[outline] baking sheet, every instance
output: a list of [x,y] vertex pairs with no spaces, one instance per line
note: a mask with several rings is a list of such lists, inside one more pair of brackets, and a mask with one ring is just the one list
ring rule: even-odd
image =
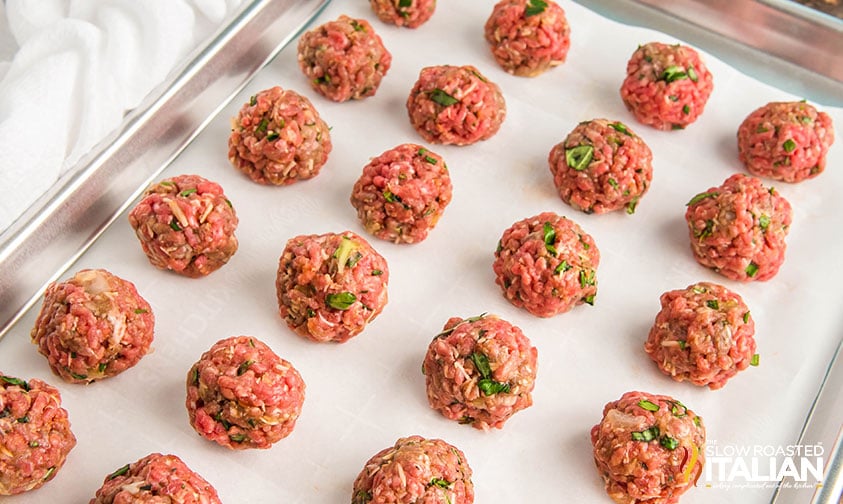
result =
[[[393,55],[393,65],[375,98],[336,105],[314,94],[296,67],[293,46],[286,48],[162,174],[197,173],[222,183],[240,218],[240,249],[228,265],[205,279],[191,280],[153,269],[142,254],[123,214],[72,268],[103,267],[134,282],[156,313],[154,352],[121,376],[87,386],[70,386],[55,378],[27,339],[36,314],[29,312],[1,343],[0,370],[24,378],[43,378],[60,387],[79,443],[54,481],[14,502],[87,501],[110,472],[153,451],[175,453],[217,487],[223,502],[348,502],[353,479],[370,456],[402,436],[417,434],[445,439],[463,449],[473,470],[477,502],[546,502],[562,495],[575,502],[609,502],[591,459],[588,431],[599,419],[604,404],[633,389],[673,395],[705,418],[710,446],[777,447],[794,444],[840,334],[838,286],[843,278],[835,229],[842,211],[839,144],[832,147],[826,174],[798,185],[774,184],[795,208],[786,263],[770,282],[744,285],[731,282],[697,265],[690,254],[683,216],[687,200],[739,170],[735,142],[736,127],[749,112],[770,100],[800,99],[753,80],[704,53],[715,78],[715,90],[701,119],[684,131],[658,132],[637,124],[623,107],[617,91],[629,56],[641,42],[675,40],[664,35],[611,22],[571,2],[562,2],[572,27],[572,47],[565,65],[532,80],[507,75],[495,65],[482,38],[482,27],[495,2],[439,2],[435,16],[416,32],[385,26],[374,19],[365,2],[333,2],[319,18],[322,23],[343,13],[371,20]],[[447,160],[454,185],[454,199],[431,236],[419,245],[401,246],[370,240],[390,264],[389,305],[363,334],[343,345],[319,345],[291,333],[276,314],[274,280],[278,258],[287,239],[297,234],[352,230],[363,233],[347,196],[367,159],[405,141],[422,143],[407,121],[404,103],[421,67],[434,64],[473,64],[503,88],[509,116],[494,139],[467,147],[429,146]],[[231,452],[199,437],[188,424],[183,404],[186,370],[214,341],[241,333],[260,338],[299,369],[308,386],[304,410],[292,435],[266,451]],[[427,344],[450,316],[469,316],[492,312],[520,326],[540,351],[534,406],[515,415],[501,431],[483,432],[446,420],[427,406],[420,366]],[[721,282],[740,293],[752,310],[762,365],[743,372],[719,392],[672,382],[657,371],[641,349],[662,292],[702,280]],[[602,254],[596,303],[550,319],[537,319],[505,302],[493,280],[492,253],[503,230],[515,221],[550,209],[575,220],[593,235]],[[226,157],[229,119],[253,92],[275,85],[295,89],[311,98],[332,129],[333,152],[318,178],[282,188],[257,186],[229,166]],[[654,183],[634,215],[585,215],[568,208],[555,194],[546,164],[547,152],[579,122],[597,117],[622,120],[643,137],[654,151]],[[770,501],[772,484],[724,485],[701,478],[699,486],[683,496],[682,503],[750,503]],[[837,124],[843,124],[843,109],[824,107]]]

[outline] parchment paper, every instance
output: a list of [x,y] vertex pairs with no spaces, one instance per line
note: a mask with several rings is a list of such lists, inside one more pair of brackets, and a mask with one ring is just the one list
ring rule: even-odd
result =
[[[25,379],[39,377],[59,386],[79,443],[56,478],[38,491],[12,499],[15,503],[87,502],[109,473],[152,452],[176,453],[214,485],[226,503],[349,503],[353,481],[370,455],[412,433],[441,438],[463,449],[473,470],[477,503],[566,502],[609,502],[592,460],[589,429],[600,420],[603,406],[631,389],[672,395],[704,418],[710,446],[779,447],[794,444],[840,332],[841,282],[839,223],[843,210],[840,144],[832,147],[826,173],[800,184],[771,183],[795,208],[785,264],[775,279],[740,285],[700,266],[692,259],[683,215],[688,199],[742,170],[737,158],[736,129],[745,116],[768,101],[800,99],[749,78],[702,52],[715,78],[715,90],[701,118],[684,131],[660,132],[638,124],[624,108],[618,92],[629,56],[641,42],[675,40],[660,33],[613,23],[571,2],[563,1],[572,29],[572,46],[566,64],[533,79],[510,76],[496,66],[481,33],[494,1],[439,2],[434,18],[415,31],[383,25],[364,3],[337,0],[320,16],[319,24],[345,14],[370,19],[393,55],[393,65],[374,98],[337,105],[313,93],[296,65],[295,46],[286,48],[169,168],[165,174],[196,173],[221,183],[238,213],[240,248],[229,264],[205,279],[192,280],[154,269],[148,263],[123,215],[71,270],[100,266],[134,282],[156,313],[155,351],[121,376],[87,386],[69,385],[54,377],[28,337],[36,313],[26,316],[0,345],[0,370]],[[292,333],[278,317],[274,283],[278,259],[287,240],[295,235],[351,229],[366,236],[347,198],[367,160],[403,142],[424,143],[409,124],[404,103],[421,67],[436,64],[473,64],[504,90],[509,114],[497,136],[468,147],[428,146],[446,159],[454,183],[454,200],[427,241],[407,247],[370,239],[390,265],[389,305],[365,332],[343,345],[310,343]],[[186,371],[217,339],[242,334],[258,337],[298,368],[308,386],[303,412],[293,433],[268,450],[233,452],[201,438],[189,426],[184,406]],[[501,431],[483,432],[445,419],[427,405],[420,366],[428,344],[450,316],[466,317],[491,312],[521,327],[540,352],[533,407],[516,414]],[[743,371],[718,392],[676,382],[661,374],[643,352],[643,343],[659,307],[659,294],[703,280],[722,283],[744,296],[756,322],[760,366]],[[508,304],[493,281],[493,252],[502,232],[514,222],[547,209],[570,217],[592,234],[601,252],[596,302],[551,319],[538,319]],[[226,158],[229,120],[252,93],[274,85],[294,89],[309,97],[332,128],[333,152],[318,178],[285,187],[259,187],[230,167]],[[578,122],[600,117],[621,120],[645,139],[654,152],[654,180],[634,214],[585,215],[568,207],[556,195],[545,158]],[[772,485],[722,485],[704,478],[681,499],[683,503],[760,503],[770,500]],[[824,107],[838,125],[843,125],[843,110]]]

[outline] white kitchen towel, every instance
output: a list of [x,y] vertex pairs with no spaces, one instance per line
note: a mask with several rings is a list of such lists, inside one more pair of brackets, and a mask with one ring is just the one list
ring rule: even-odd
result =
[[132,109],[184,59],[188,53],[200,44],[238,8],[241,0],[8,0],[0,4],[0,233],[7,228],[68,169],[120,123],[126,112]]

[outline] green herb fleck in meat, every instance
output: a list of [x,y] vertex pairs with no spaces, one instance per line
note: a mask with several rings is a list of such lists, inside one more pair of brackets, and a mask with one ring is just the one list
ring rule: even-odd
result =
[[746,274],[751,278],[754,277],[757,273],[759,269],[758,265],[753,262],[750,262],[750,263],[745,269]]
[[669,436],[663,436],[660,440],[660,445],[666,449],[672,451],[676,449],[679,445],[678,440]]
[[179,195],[183,197],[186,197],[197,192],[197,189],[195,188],[190,188],[192,189],[187,189],[180,192]]
[[169,225],[174,231],[181,231],[182,229],[179,224],[176,218],[173,216]]
[[29,384],[24,380],[18,378],[2,375],[4,376],[0,376],[0,380],[8,384],[18,386],[26,391],[30,390]]
[[373,498],[372,494],[364,490],[359,490],[355,495],[352,504],[366,504],[370,502]]
[[683,113],[683,114],[688,115],[690,112],[690,106],[687,104],[685,104],[682,109]]
[[488,378],[491,374],[491,369],[489,364],[488,357],[484,354],[480,352],[473,352],[470,356],[470,358],[475,367],[480,374],[482,378]]
[[636,441],[640,441],[649,442],[653,440],[658,438],[659,434],[659,429],[656,425],[643,431],[637,432],[632,432],[631,435],[632,440]]
[[704,192],[698,194],[691,199],[685,206],[690,206],[695,204],[707,198],[711,198],[715,197],[720,194],[716,192]]
[[648,411],[654,412],[659,411],[660,407],[657,404],[645,399],[643,399],[638,402],[638,406]]
[[46,481],[50,479],[54,474],[56,470],[56,466],[50,466],[41,480]]
[[543,225],[543,239],[547,252],[553,256],[557,256],[557,251],[555,247],[556,239],[556,232],[550,222],[545,222]]
[[267,141],[274,141],[281,137],[279,133],[275,131],[272,131],[268,133],[266,137]]
[[595,271],[592,269],[588,270],[582,269],[584,270],[580,270],[579,277],[579,281],[582,289],[588,286],[593,286],[596,284],[595,275]]
[[714,299],[710,300],[706,300],[706,306],[711,309],[715,310],[719,310],[719,304],[718,300]]
[[758,222],[759,228],[763,231],[767,230],[770,224],[770,217],[766,215],[763,214],[759,217]]
[[444,479],[435,477],[431,479],[430,484],[431,486],[435,486],[439,488],[445,489],[449,489],[454,484]]
[[269,122],[267,118],[263,118],[258,125],[256,129],[257,132],[266,132],[268,126],[268,122]]
[[688,77],[687,73],[683,71],[681,67],[674,65],[666,68],[660,76],[660,80],[663,80],[669,83],[679,80],[684,79]]
[[509,393],[511,389],[510,384],[498,382],[491,378],[492,371],[487,356],[480,352],[473,352],[469,357],[478,372],[482,376],[478,383],[478,388],[487,396],[499,393]]
[[590,294],[581,299],[583,302],[589,305],[594,306],[595,294]]
[[611,123],[608,125],[617,131],[624,134],[628,136],[633,136],[633,135],[623,123],[619,122],[614,122],[616,123]]
[[371,275],[374,276],[379,276],[383,274],[383,271],[379,269],[374,269],[376,270],[372,270]]
[[566,162],[568,166],[576,171],[582,171],[586,169],[593,159],[594,149],[592,145],[579,145],[565,150]]
[[626,213],[630,215],[634,214],[635,211],[637,207],[637,205],[639,201],[639,197],[634,197],[630,202],[626,204],[625,209],[626,207]]
[[130,464],[126,464],[109,475],[107,479],[112,480],[120,476],[127,474],[130,468]]
[[257,100],[256,95],[252,95],[249,102],[250,106],[254,106],[257,104]]
[[690,78],[692,82],[698,82],[698,76],[693,66],[689,66],[687,72],[689,78]]
[[248,370],[251,365],[255,363],[255,361],[253,360],[247,360],[240,364],[240,365],[237,370],[237,376],[241,376]]
[[750,312],[748,311],[744,313],[743,317],[743,321],[744,323],[748,323],[750,316]]
[[543,0],[528,0],[527,4],[525,8],[525,17],[529,17],[535,15],[537,15],[545,11],[547,7],[547,3]]
[[144,314],[148,313],[148,310],[140,308],[136,309],[134,311],[135,314]]
[[570,264],[569,265],[565,259],[558,264],[554,270],[554,274],[559,274],[569,270],[573,268]]
[[756,353],[752,356],[750,361],[750,365],[754,366],[758,366],[760,363],[760,355]]
[[346,310],[350,308],[353,303],[358,299],[352,292],[341,292],[339,293],[331,293],[326,296],[326,302],[328,306],[338,310]]
[[237,443],[241,443],[245,441],[246,441],[247,437],[246,435],[241,433],[236,433],[238,434],[233,434],[229,435],[229,438],[232,442]]
[[425,155],[424,158],[425,161],[430,164],[437,164],[437,160],[431,156],[429,155]]
[[782,145],[782,146],[785,151],[785,152],[789,153],[793,152],[796,148],[797,146],[796,142],[792,139],[787,139]]
[[435,88],[433,91],[429,92],[429,98],[436,103],[440,105],[445,107],[456,104],[460,101],[443,90],[439,88]]
[[500,393],[509,393],[511,389],[510,383],[504,383],[498,382],[494,380],[485,378],[478,381],[478,387],[484,395],[488,396]]
[[351,24],[354,30],[357,31],[365,31],[365,26],[364,26],[356,20],[352,19]]

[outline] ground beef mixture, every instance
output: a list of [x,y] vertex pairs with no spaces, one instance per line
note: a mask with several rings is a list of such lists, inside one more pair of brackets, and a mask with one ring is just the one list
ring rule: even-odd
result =
[[740,281],[767,280],[776,275],[785,258],[786,245],[785,240],[792,218],[792,210],[789,202],[773,188],[766,188],[758,178],[741,174],[731,176],[720,186],[694,196],[688,203],[685,216],[688,225],[691,248],[697,261],[730,279]]
[[808,103],[801,102],[771,102],[755,110],[741,124],[737,133],[739,158],[749,172],[757,176],[788,182],[799,182],[819,175],[826,168],[826,155],[835,138],[831,117]]
[[549,317],[565,312],[582,303],[593,305],[597,291],[596,271],[600,260],[600,253],[592,237],[573,221],[551,212],[546,212],[515,223],[503,233],[497,248],[493,265],[497,283],[503,291],[504,295],[512,304],[540,317]]
[[665,292],[660,298],[661,308],[649,333],[644,349],[662,372],[678,381],[687,381],[700,386],[707,386],[713,390],[723,387],[729,379],[750,365],[758,363],[754,336],[755,326],[749,310],[740,295],[721,285],[701,281],[684,289]]
[[565,62],[570,45],[570,28],[563,9],[553,0],[501,0],[495,6],[485,25],[485,37],[498,64],[507,72],[519,76],[534,77],[553,67]]
[[480,73],[478,69],[470,65],[460,66],[443,65],[426,67],[421,70],[418,78],[411,91],[406,104],[411,124],[418,133],[428,142],[440,144],[468,145],[491,138],[500,128],[506,116],[506,107],[504,98],[498,86]]
[[191,424],[200,435],[230,449],[269,448],[274,443],[288,436],[293,430],[301,411],[305,396],[305,383],[293,365],[277,355],[262,341],[250,336],[237,336],[218,341],[192,366],[187,375],[187,395],[186,404]]
[[394,446],[383,449],[367,461],[363,469],[354,481],[351,504],[413,504],[417,503],[434,504],[470,504],[474,502],[474,487],[471,479],[472,471],[463,452],[456,447],[440,439],[428,439],[416,435],[398,439]]
[[67,412],[61,405],[61,396],[57,389],[38,379],[26,381],[0,372],[0,496],[14,495],[36,489],[53,479],[64,464],[69,453],[76,446],[76,439],[71,430]]
[[89,504],[221,504],[216,489],[201,476],[192,470],[178,456],[153,453],[135,462],[121,467],[105,477],[103,484]]
[[424,240],[439,220],[452,197],[452,185],[447,166],[441,156],[419,145],[410,143],[397,146],[372,159],[364,168],[352,191],[351,202],[357,211],[358,217],[366,230],[378,238],[396,243],[416,243]]
[[374,12],[381,21],[401,27],[416,28],[428,21],[434,13],[436,5],[436,0],[370,0],[370,5]]
[[639,122],[661,130],[682,129],[695,121],[701,115],[713,89],[713,79],[711,74],[697,52],[693,48],[679,44],[668,44],[652,42],[638,47],[629,60],[627,67],[627,75],[620,89],[621,98],[626,106]]
[[232,119],[228,156],[233,166],[259,184],[285,185],[315,177],[327,160],[332,148],[329,128],[309,100],[296,92],[276,86],[259,92],[243,105],[237,116]]
[[325,97],[336,102],[344,102],[351,99],[362,99],[374,95],[391,65],[392,57],[370,23],[364,19],[355,19],[342,14],[337,20],[328,22],[306,32],[301,36],[298,46],[298,64],[314,90]]
[[478,429],[502,428],[505,422],[515,413],[532,405],[532,393],[535,383],[537,367],[537,350],[518,327],[493,315],[483,315],[466,319],[455,317],[448,320],[443,329],[430,343],[422,367],[426,382],[427,397],[431,406],[447,418],[471,425]]
[[571,206],[584,212],[600,214],[625,208],[628,214],[633,214],[640,199],[648,190],[653,174],[651,150],[641,138],[621,122],[602,119],[596,119],[578,124],[564,140],[552,148],[548,157],[548,163],[560,198]]
[[681,495],[694,485],[703,471],[705,459],[705,430],[702,419],[680,402],[668,396],[650,394],[642,392],[626,392],[619,400],[607,403],[603,411],[603,419],[591,429],[591,439],[595,464],[604,481],[607,493],[617,504],[675,504]]
[[367,324],[376,318],[387,304],[388,298],[387,288],[389,271],[386,260],[362,237],[350,231],[339,233],[329,233],[321,235],[300,235],[289,240],[280,258],[276,284],[279,313],[289,327],[299,335],[318,342],[344,342],[363,331]]
[[205,276],[225,265],[238,249],[238,242],[234,233],[239,222],[234,209],[220,185],[197,175],[179,175],[154,184],[146,190],[140,201],[129,214],[129,221],[137,236],[144,252],[153,266],[193,278]]
[[46,290],[43,303],[31,333],[32,341],[46,358],[53,372],[68,383],[88,383],[116,375],[137,364],[148,352],[154,336],[154,316],[150,305],[137,291],[134,284],[102,269],[85,269],[64,282],[50,284]]

